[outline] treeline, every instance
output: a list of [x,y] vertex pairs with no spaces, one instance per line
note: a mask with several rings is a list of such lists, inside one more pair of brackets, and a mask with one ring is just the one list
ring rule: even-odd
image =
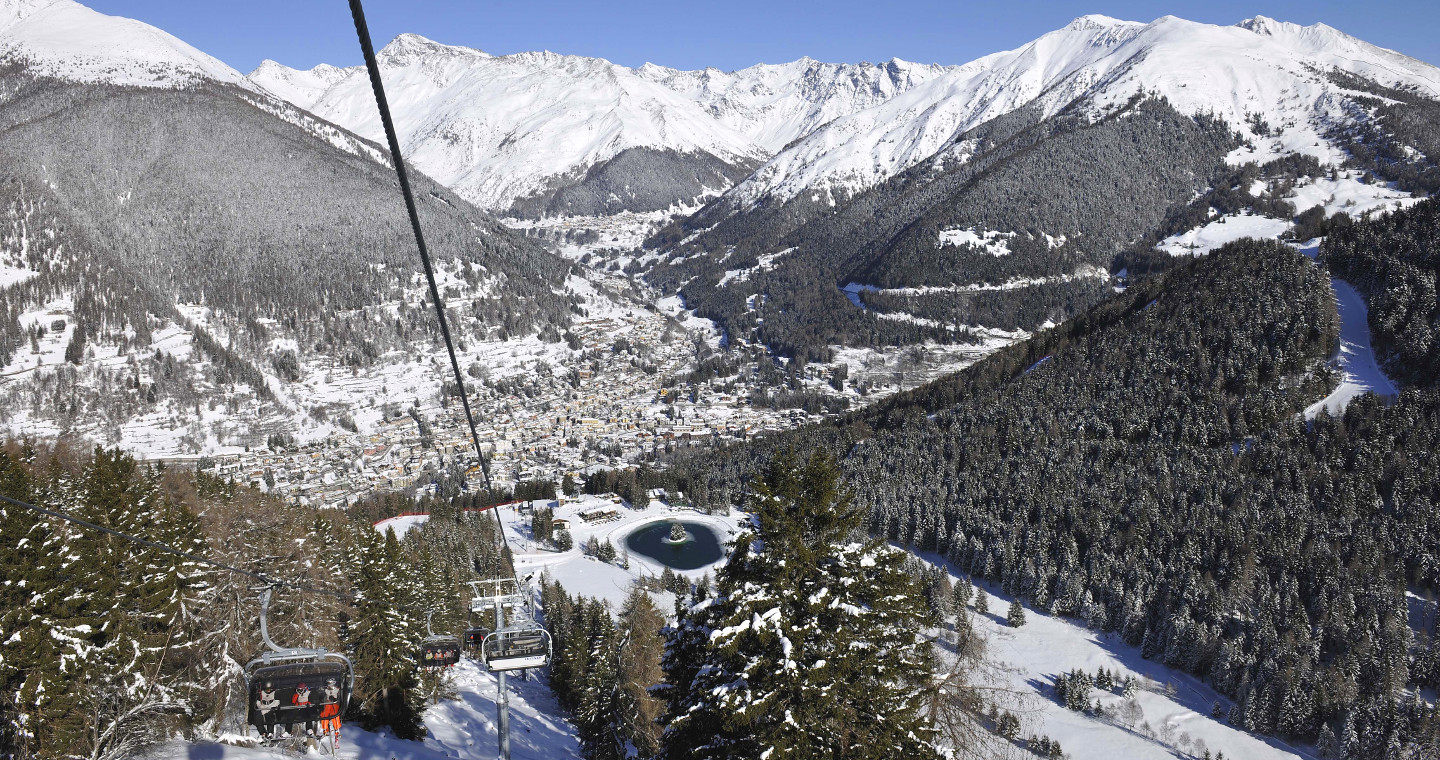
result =
[[1148,657],[1202,676],[1230,700],[1222,712],[1237,727],[1311,742],[1333,733],[1346,758],[1384,758],[1390,746],[1435,748],[1438,724],[1415,690],[1437,685],[1434,619],[1410,628],[1406,593],[1440,594],[1440,533],[1433,518],[1440,496],[1440,400],[1432,390],[1408,390],[1389,408],[1372,398],[1355,399],[1341,417],[1304,421],[1298,414],[1334,384],[1321,363],[1334,350],[1339,328],[1324,270],[1283,245],[1240,242],[1133,287],[1072,322],[998,354],[955,376],[828,424],[677,465],[696,498],[732,500],[778,446],[822,447],[838,454],[876,533],[948,557],[957,566],[1045,609],[1118,634]]
[[1348,154],[1347,164],[1370,172],[1377,176],[1396,183],[1399,189],[1412,193],[1432,195],[1440,190],[1440,103],[1416,93],[1384,87],[1372,82],[1336,71],[1329,74],[1330,78],[1348,89],[1367,94],[1356,98],[1357,103],[1372,113],[1374,117],[1349,125],[1336,125],[1327,136],[1338,143]]

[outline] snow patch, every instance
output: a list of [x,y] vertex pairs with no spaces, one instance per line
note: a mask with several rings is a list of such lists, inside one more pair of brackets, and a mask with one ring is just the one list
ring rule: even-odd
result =
[[940,231],[937,247],[952,246],[968,246],[981,249],[993,256],[1004,256],[1010,254],[1008,239],[1015,237],[1016,233],[991,230],[983,230],[978,232],[973,228],[957,228]]

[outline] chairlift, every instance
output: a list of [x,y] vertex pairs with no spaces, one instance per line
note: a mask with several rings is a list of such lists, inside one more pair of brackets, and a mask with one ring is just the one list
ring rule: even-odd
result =
[[461,643],[455,636],[442,634],[436,636],[431,629],[431,619],[433,615],[433,609],[427,612],[426,626],[427,630],[427,637],[422,641],[419,664],[421,668],[430,669],[437,669],[454,666],[460,661]]
[[479,659],[484,638],[490,633],[490,629],[482,627],[471,627],[466,629],[463,642],[465,652]]
[[549,664],[554,646],[550,634],[534,620],[529,610],[529,595],[523,592],[521,583],[513,577],[483,581],[475,581],[470,584],[474,593],[471,603],[471,612],[494,612],[498,629],[485,636],[481,643],[480,658],[493,673],[542,667]]
[[247,724],[255,726],[265,740],[275,740],[277,727],[283,726],[287,735],[296,736],[295,725],[304,725],[306,736],[317,740],[326,736],[330,737],[332,755],[339,738],[340,718],[347,711],[354,686],[354,669],[349,659],[342,654],[321,648],[287,648],[278,646],[269,636],[267,617],[273,586],[261,586],[259,624],[261,637],[266,649],[246,665],[243,672],[248,708]]

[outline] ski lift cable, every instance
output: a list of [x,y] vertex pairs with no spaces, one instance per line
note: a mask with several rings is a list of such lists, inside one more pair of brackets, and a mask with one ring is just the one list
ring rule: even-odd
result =
[[332,596],[344,600],[354,600],[353,596],[330,590],[317,588],[303,584],[271,578],[260,573],[249,571],[199,556],[166,544],[138,537],[64,513],[35,505],[0,494],[0,501],[74,524],[78,526],[118,537],[136,544],[166,552],[185,559],[258,580],[267,585],[290,588],[302,591]]
[[[449,357],[471,438],[479,460],[487,491],[494,497],[494,490],[489,464],[480,443],[465,384],[449,328],[444,305],[438,287],[429,253],[424,240],[416,205],[402,156],[397,134],[385,94],[373,45],[365,18],[361,0],[350,0],[349,4],[372,88],[387,139],[390,152],[421,259],[441,332]],[[494,511],[501,538],[506,550],[510,549],[504,529],[504,524],[498,505]]]

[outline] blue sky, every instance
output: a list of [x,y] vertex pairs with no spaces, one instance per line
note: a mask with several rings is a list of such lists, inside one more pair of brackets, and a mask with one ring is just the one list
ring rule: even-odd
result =
[[[466,45],[497,54],[543,49],[561,53],[600,56],[632,67],[648,61],[678,68],[737,68],[760,62],[783,62],[807,55],[824,61],[883,61],[896,56],[911,61],[959,64],[991,52],[1012,48],[1090,12],[1145,22],[1169,14],[1204,22],[1230,24],[1258,14],[1305,24],[1324,22],[1363,39],[1440,65],[1440,3],[1435,0],[1271,1],[1147,2],[1140,0],[1073,2],[894,0],[799,2],[788,0],[670,0],[366,0],[366,13],[378,47],[402,32],[415,32],[445,43]],[[234,3],[205,0],[80,0],[101,12],[132,17],[156,25],[245,72],[267,57],[301,69],[323,62],[346,65],[360,62],[346,0],[250,0]]]

